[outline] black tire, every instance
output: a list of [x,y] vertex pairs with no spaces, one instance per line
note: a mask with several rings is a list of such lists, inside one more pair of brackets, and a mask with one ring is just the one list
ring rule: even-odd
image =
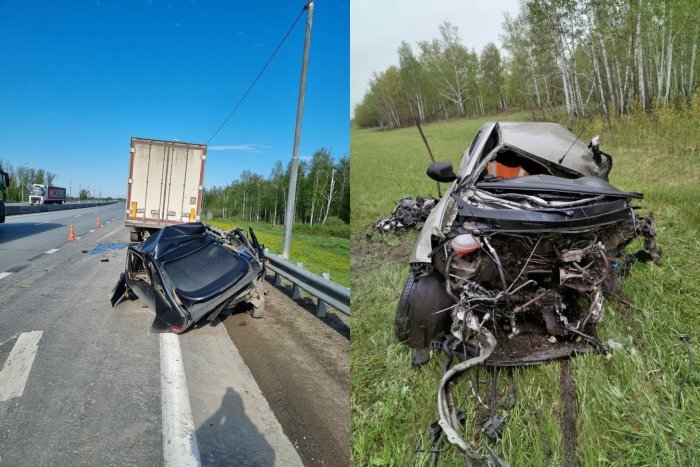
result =
[[410,328],[410,298],[414,285],[414,276],[413,272],[410,272],[399,301],[397,308],[394,324],[394,333],[397,339],[402,342],[409,340]]

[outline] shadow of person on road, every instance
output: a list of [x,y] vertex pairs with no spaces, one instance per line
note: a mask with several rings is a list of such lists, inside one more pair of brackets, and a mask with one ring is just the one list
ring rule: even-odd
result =
[[231,465],[242,466],[271,466],[275,464],[275,453],[264,436],[246,415],[241,396],[234,389],[229,387],[224,394],[220,408],[196,430],[196,434],[202,465],[207,466]]

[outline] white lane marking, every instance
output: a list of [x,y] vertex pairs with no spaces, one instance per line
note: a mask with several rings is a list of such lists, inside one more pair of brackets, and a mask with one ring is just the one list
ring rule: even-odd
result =
[[58,251],[59,250],[58,248],[54,248],[54,249],[49,250],[44,253],[46,254],[52,254]]
[[162,422],[164,464],[168,466],[200,466],[201,464],[190,404],[186,380],[178,336],[171,333],[161,333],[160,338],[160,358]]
[[77,238],[76,236],[76,240],[79,240],[83,237],[78,236]]
[[0,401],[5,401],[22,395],[37,352],[39,341],[43,333],[42,331],[32,331],[20,334],[0,373]]
[[2,279],[12,274],[11,272],[0,272],[0,279]]
[[50,222],[48,221],[43,221],[45,222],[36,223],[33,225],[38,225],[47,224]]
[[79,214],[75,216],[77,218],[82,216],[82,214]]
[[112,221],[107,221],[106,224],[108,224]]
[[89,231],[91,233],[95,231],[95,229],[93,229]]

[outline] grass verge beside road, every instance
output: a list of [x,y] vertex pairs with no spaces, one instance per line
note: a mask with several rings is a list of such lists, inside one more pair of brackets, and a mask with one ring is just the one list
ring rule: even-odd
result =
[[[290,255],[290,260],[295,263],[302,262],[305,268],[319,275],[325,272],[330,273],[332,281],[345,286],[350,286],[349,238],[334,237],[322,234],[302,233],[293,233]],[[215,227],[226,230],[237,226],[243,228],[247,231],[248,227],[252,227],[259,241],[273,253],[282,253],[284,234],[284,227],[280,225],[273,226],[269,224],[235,220],[227,220],[215,219],[207,222]]]
[[[606,315],[596,332],[603,342],[611,339],[623,345],[608,363],[599,355],[580,356],[569,362],[575,392],[574,410],[560,384],[564,362],[501,372],[499,388],[516,394],[515,406],[509,411],[502,442],[493,449],[511,465],[563,465],[576,460],[582,465],[697,465],[700,461],[700,365],[694,365],[688,374],[688,352],[679,334],[688,335],[694,356],[699,353],[700,325],[697,311],[700,304],[700,279],[697,274],[700,257],[700,160],[690,134],[697,131],[697,124],[681,118],[677,130],[690,145],[671,144],[654,132],[657,126],[650,118],[644,134],[618,123],[612,135],[605,125],[594,122],[581,138],[586,141],[599,131],[603,148],[615,160],[610,182],[623,190],[644,192],[645,200],[639,203],[655,213],[658,230],[658,244],[663,248],[662,267],[638,263],[621,285],[633,307],[616,300],[606,300]],[[369,223],[390,214],[397,200],[405,196],[435,195],[435,183],[425,175],[429,160],[415,127],[391,131],[351,130],[352,249],[351,388],[352,463],[358,465],[429,465],[429,453],[415,451],[418,442],[428,442],[428,426],[437,419],[436,399],[444,358],[434,353],[430,363],[418,369],[411,368],[409,347],[395,341],[392,328],[397,302],[408,273],[408,259],[417,233],[374,235],[370,241],[365,237]],[[453,121],[423,126],[437,160],[451,160],[456,167],[480,125],[488,119]],[[462,463],[454,447],[441,455],[441,464]],[[528,120],[530,113],[498,117],[502,120]],[[637,134],[633,141],[624,140],[625,134]]]

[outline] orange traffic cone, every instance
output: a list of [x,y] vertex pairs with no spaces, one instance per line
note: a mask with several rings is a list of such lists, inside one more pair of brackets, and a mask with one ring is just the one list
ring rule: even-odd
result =
[[73,241],[75,240],[74,225],[75,224],[71,223],[69,229],[68,241]]
[[101,224],[99,215],[98,214],[96,224],[96,228],[101,228],[102,226]]

